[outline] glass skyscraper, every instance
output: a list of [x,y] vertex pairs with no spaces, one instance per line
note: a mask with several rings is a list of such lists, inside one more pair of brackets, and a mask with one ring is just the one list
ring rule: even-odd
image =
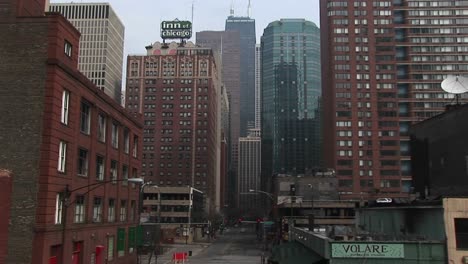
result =
[[285,174],[298,175],[321,166],[321,82],[320,59],[320,30],[314,23],[301,19],[282,19],[270,23],[264,31],[261,41],[261,59],[262,67],[261,94],[262,168],[263,188],[269,188],[265,180],[270,178],[274,174]]
[[256,43],[255,20],[248,17],[239,17],[231,15],[226,21],[225,30],[228,31],[238,31],[240,35],[240,115],[240,136],[247,136],[247,129],[255,127],[255,49]]

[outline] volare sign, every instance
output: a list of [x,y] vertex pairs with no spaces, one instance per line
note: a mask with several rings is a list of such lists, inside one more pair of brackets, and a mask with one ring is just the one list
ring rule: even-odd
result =
[[183,21],[175,20],[173,21],[165,21],[161,22],[161,38],[166,39],[187,39],[191,38],[192,34],[192,23],[189,21]]
[[337,258],[404,258],[404,244],[392,244],[370,243],[332,243],[332,257]]

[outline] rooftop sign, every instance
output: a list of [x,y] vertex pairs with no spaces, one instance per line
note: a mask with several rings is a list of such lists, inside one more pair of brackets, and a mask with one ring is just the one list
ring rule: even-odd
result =
[[176,19],[177,20],[171,21],[165,21],[161,22],[161,38],[165,40],[166,39],[187,39],[191,38],[192,34],[192,23],[189,21],[180,21]]
[[394,244],[372,243],[332,243],[332,257],[335,258],[404,258],[404,244]]

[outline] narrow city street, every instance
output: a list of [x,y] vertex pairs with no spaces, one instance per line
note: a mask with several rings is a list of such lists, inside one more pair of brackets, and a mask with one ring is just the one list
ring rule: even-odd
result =
[[[261,244],[257,241],[254,229],[252,228],[233,228],[227,230],[214,241],[211,243],[204,243],[188,245],[171,245],[171,248],[163,255],[158,257],[158,260],[153,260],[151,264],[167,264],[174,263],[172,260],[172,254],[175,252],[183,252],[192,251],[193,255],[184,263],[197,264],[256,264],[261,263],[261,254],[262,256]],[[147,264],[145,260],[140,264]]]

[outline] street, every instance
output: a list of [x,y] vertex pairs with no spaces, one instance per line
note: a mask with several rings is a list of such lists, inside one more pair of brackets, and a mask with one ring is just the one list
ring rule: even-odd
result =
[[[167,251],[164,255],[158,257],[158,264],[168,264],[173,263],[171,259],[174,252],[183,252],[192,251],[193,256],[189,257],[189,261],[184,263],[197,264],[251,264],[256,264],[261,263],[261,244],[257,241],[254,228],[245,228],[245,232],[241,232],[241,228],[233,228],[226,231],[212,243],[204,243],[188,245],[171,245],[171,249]],[[146,264],[146,261],[142,261],[141,264]],[[152,264],[156,264],[156,261],[152,261]]]

